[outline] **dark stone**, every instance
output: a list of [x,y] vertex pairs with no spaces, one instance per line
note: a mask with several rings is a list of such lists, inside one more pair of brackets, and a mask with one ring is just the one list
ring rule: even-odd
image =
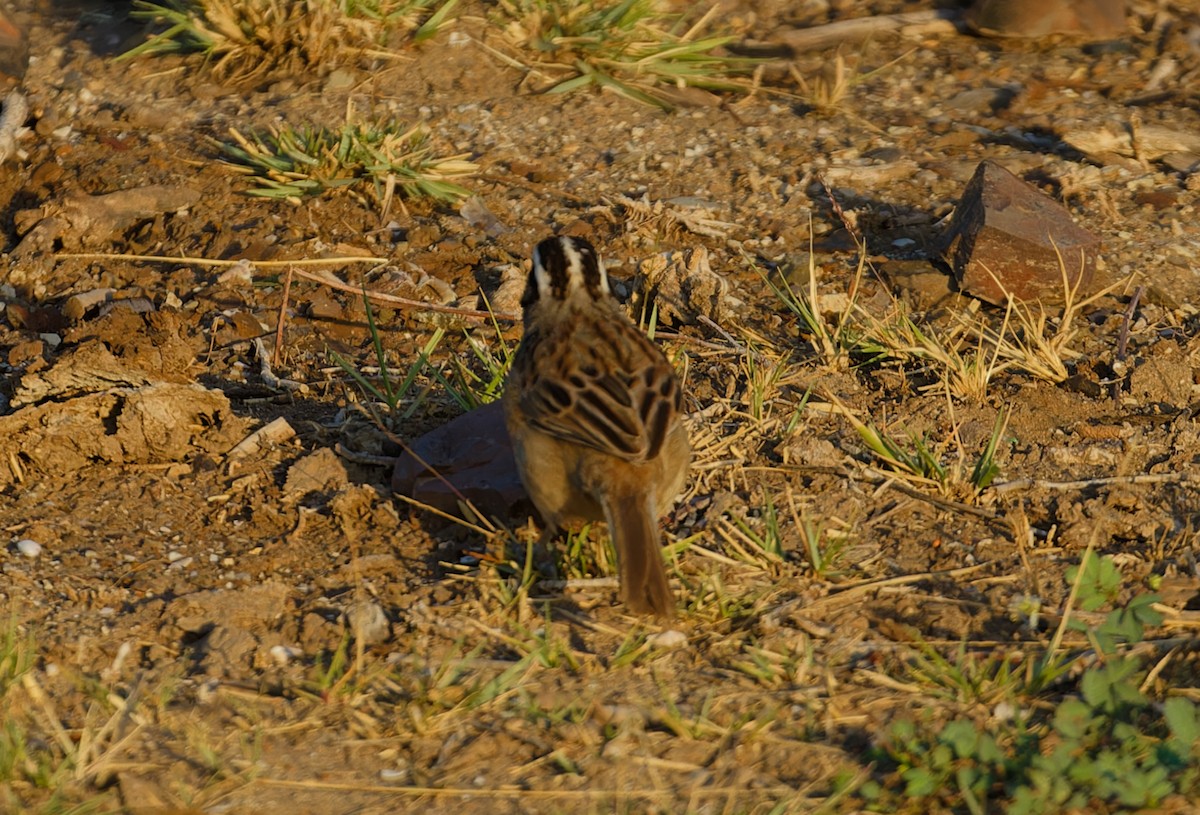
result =
[[446,512],[459,514],[460,497],[469,500],[484,516],[508,519],[520,507],[527,511],[529,502],[517,471],[501,404],[494,402],[463,415],[428,433],[412,443],[411,450],[397,458],[392,477],[392,490]]

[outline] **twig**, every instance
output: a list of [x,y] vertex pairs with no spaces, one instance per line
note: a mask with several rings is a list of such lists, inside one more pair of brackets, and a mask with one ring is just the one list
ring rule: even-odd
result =
[[[316,258],[273,261],[249,261],[253,266],[258,268],[287,267],[295,276],[339,290],[362,296],[365,291],[350,286],[335,279],[302,271],[298,267],[345,264],[350,263],[368,263],[376,266],[386,264],[389,259],[376,257],[337,257],[333,258]],[[366,291],[365,296],[373,300],[428,311],[452,314],[475,319],[517,322],[520,317],[506,313],[497,313],[434,304],[381,293]],[[60,258],[106,260],[118,259],[133,261],[176,263],[215,267],[230,267],[245,263],[245,259],[233,260],[221,260],[188,256],[170,256],[92,253],[60,253],[54,256]]]
[[[399,492],[393,492],[393,497],[398,499],[414,507],[427,512],[464,527],[486,538],[495,535],[495,530],[488,530],[471,523],[462,518],[439,509],[433,506],[419,501]],[[489,522],[480,514],[479,517],[485,524]],[[431,472],[437,473],[437,471],[430,468]]]
[[548,197],[558,197],[572,203],[582,205],[588,203],[586,199],[556,188],[551,188],[547,185],[528,181],[511,175],[485,174],[478,177],[482,180],[519,188]]
[[231,459],[254,455],[268,445],[277,445],[295,436],[295,431],[285,417],[278,417],[267,424],[251,433],[226,453],[226,458]]
[[[545,790],[502,787],[475,788],[468,787],[394,786],[308,780],[278,779],[259,777],[252,783],[261,785],[293,789],[347,791],[388,796],[404,795],[430,797],[446,796],[466,798],[516,798],[530,800],[551,800],[555,799],[578,800],[603,799],[616,795],[613,790],[600,788]],[[671,797],[678,794],[673,787],[622,788],[618,794],[624,800]],[[746,791],[740,787],[696,787],[688,793],[695,798],[713,798],[728,797]],[[795,794],[795,787],[778,786],[774,787],[756,787],[755,792],[766,794],[789,795]]]
[[58,253],[53,257],[67,259],[113,260],[122,260],[152,262],[179,263],[217,268],[231,267],[248,262],[259,268],[285,267],[290,265],[301,267],[307,266],[338,265],[354,263],[366,263],[374,265],[382,265],[388,263],[388,258],[353,256],[345,256],[326,258],[312,258],[270,261],[266,260],[228,259],[214,259],[190,256],[169,256],[116,253]]
[[957,13],[935,10],[847,19],[809,28],[789,30],[774,37],[774,41],[781,43],[794,53],[827,48],[846,42],[855,42],[889,33],[900,32],[909,27],[917,26],[926,34],[933,32],[951,34],[958,33],[953,21],[959,17]]
[[735,349],[740,353],[745,353],[747,349],[722,327],[706,315],[702,314],[698,316],[698,321],[710,327],[726,340]]
[[279,377],[272,371],[265,344],[261,337],[255,337],[252,342],[260,363],[260,377],[264,384],[274,390],[283,390],[304,393],[308,391],[307,385],[297,381]]
[[372,466],[394,466],[397,456],[371,454],[350,449],[339,441],[335,446],[335,451],[339,457],[357,464]]
[[[883,473],[871,467],[867,467],[867,475],[860,480],[887,488],[889,487],[899,490],[909,497],[929,503],[944,510],[969,514],[992,521],[1000,520],[1004,517],[1002,513],[943,498],[922,492],[895,478],[886,477]],[[856,477],[851,473],[851,478]]]
[[537,587],[553,591],[561,591],[565,589],[572,589],[581,591],[600,590],[607,590],[619,587],[619,579],[615,577],[604,577],[602,578],[579,578],[563,580],[559,579],[553,580],[549,579],[537,581]]
[[667,329],[658,328],[655,332],[655,338],[664,338],[686,343],[697,347],[727,354],[732,353],[744,354],[746,350],[742,345],[732,347]]
[[871,591],[888,586],[903,585],[940,578],[959,578],[992,567],[996,563],[989,561],[975,565],[943,570],[933,570],[887,578],[866,580],[862,582],[835,587],[831,592],[830,597],[843,597]]
[[1127,476],[1117,476],[1065,481],[1054,481],[1028,478],[1015,480],[993,485],[992,489],[999,493],[1022,489],[1074,490],[1098,486],[1171,483],[1185,483],[1200,480],[1194,474],[1187,472],[1174,472],[1176,473],[1142,474]]
[[[1122,362],[1126,359],[1131,323],[1138,304],[1145,287],[1139,284],[1135,289],[1124,314],[1116,350],[1116,360]],[[1119,377],[1110,384],[1110,398],[1114,400],[1119,398],[1121,381]]]
[[1140,692],[1146,693],[1161,673],[1169,663],[1180,651],[1180,646],[1176,646],[1167,652],[1154,666],[1146,676],[1139,688]]
[[426,311],[451,314],[473,319],[515,322],[519,321],[519,316],[503,312],[492,312],[449,306],[445,306],[362,289],[358,289],[335,279],[296,269],[295,276],[327,286],[336,290],[352,293],[375,301],[399,305]]
[[832,588],[827,596],[814,600],[798,598],[784,602],[771,611],[775,615],[782,614],[794,607],[801,606],[806,614],[810,613],[821,606],[844,602],[857,596],[891,586],[906,585],[934,579],[955,579],[969,575],[996,565],[997,561],[989,561],[971,566],[903,575],[887,578],[866,580],[861,582],[841,585]]
[[273,364],[278,367],[281,363],[281,357],[284,327],[294,269],[289,266],[284,282],[281,304],[278,316],[273,357]]

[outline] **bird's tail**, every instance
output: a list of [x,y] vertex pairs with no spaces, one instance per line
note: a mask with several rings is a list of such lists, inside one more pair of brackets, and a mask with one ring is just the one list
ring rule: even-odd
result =
[[615,496],[608,501],[605,510],[609,530],[616,549],[620,576],[621,599],[632,612],[667,617],[673,616],[675,609],[675,599],[670,589],[661,554],[660,536],[656,520],[654,495],[651,490],[649,495],[623,497]]

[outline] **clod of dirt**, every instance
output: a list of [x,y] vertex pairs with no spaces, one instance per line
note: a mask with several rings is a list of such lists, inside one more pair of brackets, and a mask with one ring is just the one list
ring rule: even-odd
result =
[[289,467],[284,486],[284,501],[295,501],[310,493],[325,490],[336,490],[346,486],[350,481],[345,467],[331,448],[321,448],[300,459]]
[[0,487],[26,479],[31,471],[59,476],[102,462],[122,464],[174,462],[199,453],[223,453],[245,434],[246,421],[235,416],[228,400],[222,392],[197,385],[157,383],[134,389],[118,389],[25,408],[0,419],[0,459],[9,465],[0,470]]
[[1133,127],[1125,120],[1110,120],[1104,124],[1073,128],[1062,134],[1062,140],[1100,164],[1111,164],[1140,169],[1141,162],[1162,160],[1182,166],[1187,173],[1200,159],[1200,134],[1168,125],[1148,123]]
[[1177,408],[1187,406],[1192,400],[1193,377],[1192,370],[1184,354],[1177,349],[1151,357],[1134,369],[1130,376],[1130,395],[1140,403],[1152,402],[1163,403]]
[[231,345],[236,342],[249,340],[264,334],[268,329],[258,318],[248,311],[244,310],[236,310],[229,314],[221,315],[214,319],[212,326],[212,334],[215,344],[219,346]]
[[829,440],[805,434],[793,434],[776,446],[776,451],[785,465],[796,465],[837,468],[845,464],[846,454],[840,450]]
[[264,643],[263,637],[274,629],[278,620],[292,610],[288,602],[292,589],[285,584],[275,581],[231,590],[221,589],[190,594],[170,603],[164,614],[183,632],[201,637],[196,642],[196,653],[205,672],[212,676],[230,675],[249,666],[251,661],[270,664],[273,660],[268,651],[275,643]]
[[292,589],[286,584],[275,580],[232,590],[222,589],[193,593],[172,602],[166,612],[181,629],[192,632],[200,632],[218,622],[258,633],[268,630],[276,619],[290,610],[286,603]]
[[634,295],[632,302],[636,310],[646,310],[652,304],[658,305],[658,320],[672,325],[695,324],[702,316],[719,323],[724,312],[729,290],[729,282],[712,270],[707,249],[701,245],[692,249],[664,254],[656,254],[640,263],[638,274],[633,283]]
[[344,535],[350,539],[357,539],[369,535],[372,526],[387,524],[388,519],[381,517],[390,514],[395,518],[394,510],[386,499],[386,491],[371,484],[355,484],[344,487],[329,500],[329,509]]
[[132,309],[119,308],[97,320],[78,326],[67,333],[65,341],[80,344],[62,353],[49,370],[27,369],[16,390],[12,403],[17,407],[54,399],[58,400],[117,387],[139,387],[156,382],[186,382],[192,380],[187,371],[195,356],[195,351],[184,323],[177,314],[165,312],[141,315]]
[[[53,366],[33,365],[26,367],[12,400],[13,407],[55,400],[62,400],[113,388],[137,388],[157,382],[191,382],[188,370],[197,354],[185,319],[172,312],[139,313],[135,304],[133,308],[117,307],[100,318],[78,325],[66,333],[65,342],[78,344],[59,355]],[[137,300],[121,300],[125,304]]]
[[45,366],[46,341],[40,339],[17,343],[10,348],[7,355],[7,362],[12,367],[25,366],[27,372],[35,372]]
[[15,219],[17,231],[24,236],[12,253],[16,262],[10,272],[10,282],[18,285],[37,281],[52,265],[54,252],[60,249],[72,251],[101,245],[111,237],[123,234],[140,222],[193,206],[200,200],[201,192],[183,185],[152,185],[101,195],[74,193],[35,210],[24,210],[17,213]]
[[31,373],[27,372],[16,389],[12,402],[13,407],[35,404],[53,399],[61,400],[108,390],[114,388],[138,388],[152,383],[156,378],[151,372],[116,357],[104,344],[93,342],[72,349],[61,356],[54,365],[47,370]]
[[1004,305],[1010,296],[1021,301],[1063,302],[1065,284],[1082,293],[1092,291],[1100,239],[1074,222],[1066,209],[995,162],[983,161],[967,184],[947,231],[945,255],[952,266],[961,289],[991,304]]
[[461,416],[426,434],[411,445],[412,454],[406,453],[397,458],[392,477],[392,490],[447,512],[457,512],[461,495],[486,516],[506,517],[519,504],[527,500],[526,493],[520,481],[500,403],[492,403]]
[[520,301],[527,281],[527,271],[516,265],[510,264],[500,268],[500,283],[487,301],[480,294],[471,307],[481,311],[490,308],[495,315],[509,315],[517,318],[522,312]]

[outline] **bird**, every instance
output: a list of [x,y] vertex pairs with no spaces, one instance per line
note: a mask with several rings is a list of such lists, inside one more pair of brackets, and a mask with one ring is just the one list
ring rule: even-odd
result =
[[579,236],[555,236],[537,243],[522,298],[524,336],[515,354],[502,398],[518,473],[545,526],[543,541],[568,523],[605,521],[617,554],[621,600],[632,613],[668,618],[675,614],[675,601],[662,559],[658,522],[684,487],[692,452],[683,418],[682,387],[664,353],[628,318],[611,292],[607,274],[593,245]]

